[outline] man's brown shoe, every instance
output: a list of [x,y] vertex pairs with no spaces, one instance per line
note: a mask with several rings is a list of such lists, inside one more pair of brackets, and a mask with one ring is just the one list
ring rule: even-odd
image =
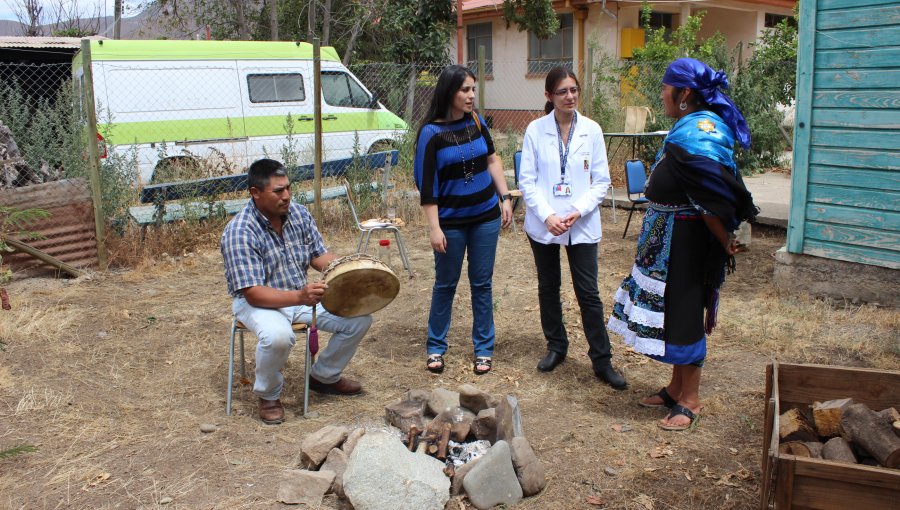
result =
[[281,424],[284,420],[284,409],[282,404],[279,399],[269,400],[259,398],[259,413],[261,421],[266,424],[272,425]]
[[345,377],[343,377],[337,382],[330,384],[326,384],[319,381],[312,377],[310,377],[309,385],[310,389],[318,393],[338,395],[355,395],[362,392],[362,388],[361,384]]

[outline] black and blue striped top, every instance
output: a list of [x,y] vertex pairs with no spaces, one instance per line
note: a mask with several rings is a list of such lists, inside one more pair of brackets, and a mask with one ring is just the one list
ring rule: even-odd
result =
[[414,179],[420,192],[422,205],[437,204],[441,228],[477,223],[497,218],[500,214],[496,189],[488,169],[488,156],[495,153],[493,142],[483,118],[479,117],[481,129],[477,127],[472,115],[464,115],[461,119],[447,123],[430,123],[424,126],[419,135],[414,166]]

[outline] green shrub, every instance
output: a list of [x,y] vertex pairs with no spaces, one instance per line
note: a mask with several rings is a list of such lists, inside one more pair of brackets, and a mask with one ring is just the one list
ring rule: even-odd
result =
[[[732,54],[728,53],[724,37],[718,33],[702,41],[697,38],[706,11],[700,11],[667,36],[662,29],[648,29],[644,48],[635,48],[633,60],[621,60],[602,54],[594,66],[593,99],[591,106],[592,115],[608,133],[622,130],[625,106],[648,106],[653,114],[645,127],[645,131],[668,130],[674,125],[672,119],[666,118],[659,96],[662,77],[669,63],[680,57],[696,58],[716,69],[723,69],[729,76],[730,88],[727,92],[744,115],[751,130],[752,144],[750,150],[736,149],[735,158],[743,173],[748,174],[778,165],[780,156],[789,145],[790,135],[782,127],[783,115],[776,106],[790,104],[794,96],[797,39],[795,27],[786,20],[773,29],[764,32],[755,44],[753,56],[745,62],[742,57],[743,48],[739,45]],[[639,157],[651,162],[655,157],[656,147],[645,147]]]

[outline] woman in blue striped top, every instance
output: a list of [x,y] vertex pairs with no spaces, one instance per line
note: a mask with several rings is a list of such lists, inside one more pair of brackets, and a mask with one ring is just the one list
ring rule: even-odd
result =
[[428,112],[417,137],[414,177],[421,196],[421,204],[428,223],[430,241],[435,256],[435,280],[428,323],[427,369],[435,374],[443,371],[453,301],[464,257],[468,251],[468,272],[472,297],[473,319],[472,334],[475,358],[472,370],[480,375],[491,371],[495,332],[493,317],[492,286],[493,269],[500,228],[510,225],[512,214],[509,194],[500,158],[495,152],[492,140],[484,121],[474,110],[475,76],[465,67],[453,65],[444,69],[440,76]]

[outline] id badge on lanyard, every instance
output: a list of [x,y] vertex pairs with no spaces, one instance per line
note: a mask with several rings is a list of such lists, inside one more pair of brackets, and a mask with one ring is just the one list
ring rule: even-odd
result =
[[560,178],[560,182],[554,185],[552,190],[553,196],[564,197],[572,195],[572,188],[571,183],[566,177],[566,169],[571,143],[577,120],[577,112],[573,112],[573,118],[570,126],[565,149],[563,147],[561,129],[558,122],[554,119],[556,123],[558,138],[560,162],[561,173]]

